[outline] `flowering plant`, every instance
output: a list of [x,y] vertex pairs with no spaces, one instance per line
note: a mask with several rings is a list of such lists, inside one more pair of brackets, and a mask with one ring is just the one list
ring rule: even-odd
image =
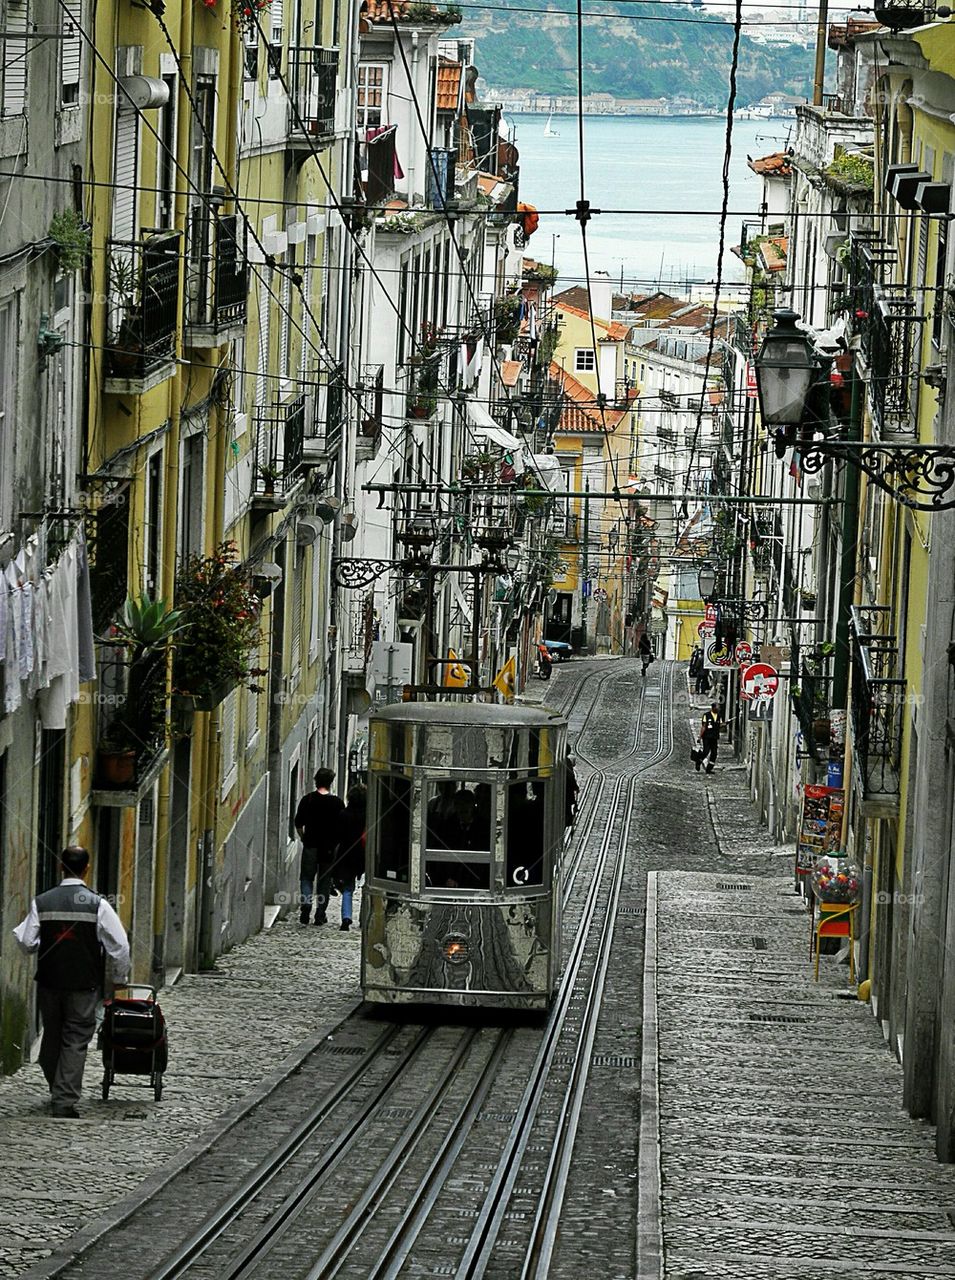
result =
[[812,875],[812,888],[817,899],[823,903],[850,904],[857,901],[861,892],[861,879],[858,869],[845,858],[823,857],[817,864]]
[[261,691],[254,681],[268,673],[263,669],[251,666],[251,659],[261,643],[260,621],[261,601],[239,570],[237,550],[234,542],[224,542],[209,556],[192,555],[180,571],[176,589],[177,603],[185,623],[176,645],[173,675],[177,691],[202,697],[223,684],[242,684],[257,692]]
[[[231,0],[232,15],[238,29],[245,34],[255,34],[258,29],[256,15],[269,8],[272,0]],[[203,0],[204,7],[215,10],[218,6],[218,0]]]

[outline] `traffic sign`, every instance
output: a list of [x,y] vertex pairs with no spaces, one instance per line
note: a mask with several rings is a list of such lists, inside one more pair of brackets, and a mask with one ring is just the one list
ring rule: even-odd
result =
[[722,643],[718,644],[715,639],[708,639],[704,646],[704,665],[707,670],[722,670],[733,666],[733,652]]
[[705,622],[701,622],[698,626],[698,633],[701,638],[709,637],[715,635],[715,625]]
[[748,666],[752,659],[752,645],[747,641],[740,641],[736,646],[734,653],[735,662],[738,666],[743,667]]
[[745,699],[762,698],[771,698],[775,696],[779,687],[779,679],[778,674],[774,668],[765,663],[756,663],[747,667],[741,674],[741,697]]

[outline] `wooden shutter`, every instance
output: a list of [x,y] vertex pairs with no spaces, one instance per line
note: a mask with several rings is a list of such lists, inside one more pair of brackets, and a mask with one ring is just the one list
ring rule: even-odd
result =
[[[25,112],[26,100],[28,56],[30,45],[26,39],[3,40],[3,78],[2,113],[4,117],[20,115]],[[7,31],[11,33],[28,32],[28,12],[26,3],[12,3],[8,0],[3,17]]]
[[290,245],[286,259],[286,269],[283,274],[283,283],[281,297],[281,308],[279,340],[278,371],[282,379],[286,380],[289,375],[290,334],[292,323],[292,292],[291,275],[294,269],[294,247]]
[[112,236],[114,240],[131,241],[136,240],[137,228],[137,197],[139,126],[139,116],[137,111],[125,102],[122,91],[118,89],[115,123],[114,169],[113,178],[114,183]]
[[65,105],[78,104],[81,72],[83,39],[82,38],[82,0],[64,0],[65,10],[61,12],[61,89],[62,101]]
[[270,305],[271,298],[267,285],[268,277],[264,271],[258,281],[259,297],[259,315],[258,358],[255,403],[258,408],[264,407],[268,401],[268,364]]

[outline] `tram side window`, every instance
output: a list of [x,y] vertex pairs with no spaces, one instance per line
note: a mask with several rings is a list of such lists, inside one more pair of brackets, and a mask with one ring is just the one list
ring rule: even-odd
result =
[[428,789],[425,864],[425,887],[438,889],[488,890],[491,884],[492,810],[492,790],[489,785],[459,786],[452,780],[433,782]]
[[410,779],[398,776],[379,775],[377,782],[378,805],[377,810],[377,862],[375,873],[378,878],[407,884],[409,880],[412,804]]
[[508,789],[506,863],[506,887],[540,886],[543,882],[545,819],[545,806],[544,801],[546,781],[538,780],[511,783]]

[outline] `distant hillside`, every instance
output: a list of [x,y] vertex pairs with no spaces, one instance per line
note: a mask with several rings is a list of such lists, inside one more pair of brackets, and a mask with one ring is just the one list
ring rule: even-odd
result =
[[[583,24],[584,93],[604,92],[623,97],[648,98],[685,96],[713,107],[726,105],[733,27],[693,8],[614,0],[589,0]],[[573,0],[498,0],[494,10],[465,6],[462,34],[476,37],[478,67],[485,82],[499,88],[527,87],[547,94],[576,91],[576,25]],[[738,81],[738,105],[745,106],[776,90],[802,96],[811,94],[812,56],[804,47],[756,44],[744,36],[741,42]]]

